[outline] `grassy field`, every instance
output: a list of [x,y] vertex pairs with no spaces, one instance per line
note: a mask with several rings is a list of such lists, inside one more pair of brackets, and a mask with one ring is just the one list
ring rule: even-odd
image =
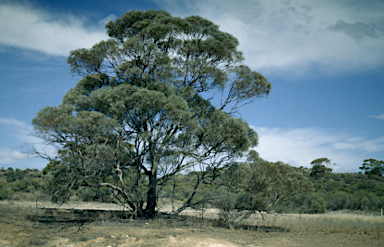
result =
[[143,246],[251,246],[384,246],[384,218],[377,216],[337,212],[328,213],[323,215],[266,215],[263,221],[259,215],[252,216],[242,226],[232,230],[227,226],[223,226],[218,222],[215,210],[208,210],[204,216],[204,220],[200,219],[199,212],[188,210],[182,215],[171,219],[160,217],[153,219],[144,219],[132,220],[126,212],[121,213],[121,208],[114,205],[97,203],[75,203],[62,205],[60,210],[46,208],[58,206],[47,203],[39,203],[37,210],[34,202],[6,201],[0,201],[0,246]]

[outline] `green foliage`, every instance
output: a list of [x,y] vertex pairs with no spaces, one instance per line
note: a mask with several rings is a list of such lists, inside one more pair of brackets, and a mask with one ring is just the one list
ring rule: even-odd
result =
[[332,168],[326,167],[330,165],[330,160],[327,158],[318,158],[320,159],[316,159],[311,162],[312,166],[311,173],[310,175],[317,181],[319,181],[323,180],[326,175],[332,172]]
[[[319,205],[323,208],[322,203],[316,198],[321,198],[324,200],[327,210],[363,210],[374,211],[378,210],[384,206],[384,179],[380,176],[371,176],[368,174],[344,173],[336,173],[326,172],[322,178],[317,180],[311,180],[313,184],[315,195],[298,193],[292,196],[289,196],[282,202],[270,208],[278,212],[312,212],[316,211],[321,212],[324,210],[314,210],[314,208],[319,209]],[[301,169],[304,175],[314,178],[313,176],[305,172],[305,169]]]
[[7,184],[0,184],[0,200],[2,200],[11,199],[13,195],[13,191],[11,187]]
[[370,203],[369,199],[365,196],[363,198],[362,196],[361,203],[361,209],[364,210],[368,210],[370,207],[371,206]]
[[[376,211],[384,207],[384,181],[382,176],[370,176],[366,174],[344,173],[330,173],[321,181],[310,180],[314,184],[315,194],[299,192],[288,196],[268,208],[278,213],[297,212],[308,213],[321,212],[321,204],[316,197],[321,197],[325,202],[327,210],[353,210]],[[243,178],[247,170],[243,171],[242,164],[238,163],[215,172],[206,172],[205,176],[209,177],[216,176],[214,183],[203,183],[198,187],[196,195],[192,201],[191,207],[200,211],[202,217],[207,207],[215,206],[215,198],[219,198],[225,191],[236,195],[236,202],[231,209],[228,220],[233,223],[235,219],[240,219],[246,215],[247,210],[255,209],[257,204],[259,209],[268,205],[269,197],[255,196],[253,192],[244,190],[248,180],[244,179],[238,179],[234,181],[228,178],[228,174],[238,174],[238,178]],[[8,173],[17,174],[15,169],[4,169],[0,173],[0,200],[13,199],[34,200],[38,194],[40,200],[47,196],[43,192],[50,188],[53,180],[64,184],[70,174],[66,168],[60,172],[59,161],[53,161],[42,171],[27,169],[23,170],[24,178],[20,180],[16,177],[14,181],[6,183]],[[185,175],[179,174],[159,186],[158,197],[172,198],[176,201],[187,202],[202,172],[191,172]],[[81,187],[77,190],[61,196],[65,198],[74,194],[73,199],[85,201],[116,202],[123,201],[122,197],[106,187]],[[146,175],[142,174],[142,183],[138,188],[139,193],[144,194],[147,188],[145,182]],[[133,186],[135,180],[131,177],[132,173],[126,173],[125,182],[128,186]],[[309,172],[304,169],[291,168],[309,178]],[[57,202],[61,202],[59,193],[50,197]],[[104,182],[112,182],[114,178],[110,176]],[[257,154],[253,152],[253,160],[257,160]],[[45,173],[44,181],[40,178]],[[242,168],[235,171],[235,167]],[[41,186],[45,187],[43,191]]]
[[18,181],[13,184],[13,187],[14,191],[19,192],[17,191],[29,192],[33,193],[41,188],[40,183],[36,180],[28,178],[24,178],[26,179],[20,180]]
[[26,173],[28,173],[28,171],[23,171],[17,168],[16,170],[10,169],[8,169],[6,174],[8,184],[9,183],[10,183],[17,180],[22,180],[25,176]]
[[253,151],[249,153],[248,162],[242,163],[235,163],[225,171],[224,179],[224,184],[228,184],[233,192],[237,192],[238,194],[237,200],[235,208],[240,210],[263,211],[267,211],[280,202],[299,193],[305,194],[313,190],[312,184],[308,178],[299,170],[281,162],[268,162],[259,158],[256,153]]
[[219,197],[214,201],[213,206],[219,210],[218,215],[220,220],[224,223],[233,223],[234,220],[236,220],[237,216],[235,209],[237,202],[237,195],[234,193],[226,191],[222,191]]
[[[106,28],[110,39],[96,44],[90,49],[72,50],[67,60],[73,72],[84,77],[64,96],[62,104],[56,107],[46,107],[40,110],[33,122],[36,132],[47,142],[60,148],[59,154],[45,169],[45,191],[52,195],[53,201],[65,201],[77,190],[83,186],[98,188],[106,186],[118,194],[116,199],[125,201],[137,215],[150,217],[154,215],[159,192],[156,188],[164,184],[176,174],[191,168],[198,167],[199,173],[184,206],[190,206],[200,185],[212,182],[215,177],[211,171],[218,171],[257,144],[258,137],[245,121],[232,116],[241,106],[270,93],[271,85],[263,76],[243,64],[242,52],[237,51],[238,42],[235,37],[219,30],[218,26],[203,18],[194,16],[184,18],[172,17],[168,12],[157,10],[128,12],[118,19],[107,24]],[[216,93],[221,94],[221,104],[213,106],[212,99]],[[84,193],[84,198],[94,198],[95,191],[91,190]]]
[[[74,194],[72,190],[73,186],[79,186],[73,181],[75,180],[76,182],[75,173],[71,170],[75,167],[70,167],[65,164],[61,161],[57,160],[51,160],[47,166],[42,172],[46,174],[43,179],[42,186],[43,192],[51,196],[51,200],[56,203],[62,203],[67,200],[68,200],[70,196]],[[62,154],[66,152],[60,152]],[[65,160],[65,157],[62,159]]]
[[383,176],[384,174],[384,161],[381,161],[373,159],[366,159],[362,165],[362,166],[358,168],[365,172],[364,173],[371,177],[374,176]]
[[15,173],[13,170],[11,170],[7,172],[7,182],[10,183],[14,181],[16,181],[17,177],[16,171]]
[[115,201],[113,195],[113,193],[111,193],[110,189],[106,188],[94,188],[86,187],[82,187],[76,192],[77,197],[83,201],[91,202],[93,201],[111,203]]
[[318,196],[314,196],[312,200],[310,201],[310,205],[309,212],[312,213],[325,213],[326,211],[326,204],[323,198]]
[[30,198],[34,198],[37,196],[34,194],[41,194],[41,172],[38,170],[25,169],[25,170],[9,168],[7,170],[3,169],[0,173],[0,180],[5,182],[0,182],[0,200],[9,199],[17,199],[17,198],[29,200]]
[[327,204],[328,209],[333,210],[338,210],[350,208],[351,204],[351,201],[350,194],[346,192],[342,191],[338,191],[334,193],[329,195],[326,199],[328,203]]
[[[315,190],[319,196],[323,197],[329,210],[340,210],[344,209],[355,210],[377,210],[382,207],[384,200],[384,182],[380,176],[371,176],[368,174],[361,174],[347,173],[337,174],[329,173],[323,181],[319,181],[314,183]],[[369,201],[369,204],[365,198],[363,205],[362,200],[365,196]]]

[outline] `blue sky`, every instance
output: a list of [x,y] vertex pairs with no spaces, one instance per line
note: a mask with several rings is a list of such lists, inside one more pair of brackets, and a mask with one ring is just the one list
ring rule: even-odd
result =
[[[51,1],[47,0],[9,1],[0,0],[0,167],[29,168],[43,169],[47,162],[41,159],[32,159],[25,154],[26,144],[34,144],[39,148],[44,148],[40,140],[32,135],[33,129],[31,122],[38,110],[47,105],[57,106],[66,92],[75,85],[79,78],[73,77],[65,60],[70,50],[89,47],[107,37],[103,26],[109,21],[133,9],[163,9],[175,16],[199,15],[219,25],[221,29],[234,35],[240,42],[239,49],[244,53],[245,63],[268,78],[273,87],[270,95],[242,108],[241,115],[259,134],[260,142],[256,149],[265,160],[276,161],[280,160],[292,165],[309,167],[312,160],[323,157],[330,158],[335,172],[357,172],[364,159],[370,158],[384,160],[384,2],[380,0],[355,1],[351,0],[280,0],[259,1],[249,0],[196,0],[92,1]],[[45,147],[46,152],[53,154],[54,150]]]

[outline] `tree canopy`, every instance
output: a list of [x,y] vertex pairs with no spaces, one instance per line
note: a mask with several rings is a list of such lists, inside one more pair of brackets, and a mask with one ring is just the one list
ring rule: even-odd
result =
[[312,166],[311,173],[310,175],[315,179],[319,181],[319,180],[323,180],[326,174],[328,174],[332,172],[332,168],[329,167],[327,167],[331,165],[331,160],[327,158],[320,158],[313,160],[311,163]]
[[66,201],[72,192],[81,186],[108,187],[118,200],[124,201],[137,216],[151,217],[155,215],[159,187],[174,175],[187,169],[198,169],[201,176],[190,198],[182,208],[188,207],[200,182],[206,182],[215,176],[203,176],[208,172],[219,170],[241,156],[258,142],[257,134],[244,120],[235,117],[237,110],[243,105],[270,94],[271,84],[263,76],[244,65],[242,53],[237,50],[238,40],[230,34],[220,31],[218,26],[203,18],[194,16],[184,18],[174,17],[162,10],[138,11],[134,10],[126,13],[117,20],[109,22],[106,27],[110,39],[96,44],[91,48],[71,51],[67,60],[73,73],[82,77],[74,88],[67,93],[59,106],[48,106],[40,110],[33,122],[37,134],[49,144],[56,146],[60,150],[57,157],[51,160],[46,169],[48,187],[55,201]]
[[379,176],[383,176],[384,172],[384,161],[381,161],[373,159],[366,159],[362,165],[362,166],[358,168],[361,169],[366,174],[370,176],[375,175]]

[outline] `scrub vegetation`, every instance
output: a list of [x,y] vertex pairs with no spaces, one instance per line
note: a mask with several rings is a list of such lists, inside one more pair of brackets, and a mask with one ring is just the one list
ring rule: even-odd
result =
[[[203,212],[210,208],[222,209],[224,214],[229,211],[263,212],[293,214],[305,213],[314,214],[339,211],[348,211],[360,214],[366,213],[380,214],[380,209],[384,207],[384,177],[380,175],[373,175],[358,173],[334,173],[330,171],[326,172],[321,180],[314,178],[314,169],[290,167],[282,163],[276,164],[261,160],[251,163],[245,162],[223,170],[217,176],[216,184],[202,184],[197,191],[196,201],[202,201],[206,198],[205,203],[194,204],[191,208]],[[47,170],[42,171],[27,169],[23,170],[10,168],[6,169],[2,168],[0,172],[0,199],[18,201],[51,201],[51,196],[46,188]],[[199,172],[191,171],[187,174],[179,174],[161,186],[158,200],[162,203],[157,207],[161,209],[164,202],[174,211],[181,206],[180,202],[185,202],[193,190],[197,180],[200,176]],[[92,202],[109,203],[124,206],[113,194],[109,189],[83,187],[71,194],[68,202]],[[304,177],[302,181],[296,181],[290,186],[295,186],[305,182],[307,189],[303,192],[298,192],[294,194],[284,193],[284,189],[291,192],[283,174],[284,169],[289,171],[289,178],[299,174]],[[273,185],[272,187],[279,192],[280,199],[276,204],[276,191],[263,189],[259,186],[251,187],[248,183],[254,184],[257,180],[261,184]],[[272,166],[276,171],[270,171]],[[273,172],[274,176],[267,176]],[[271,166],[267,169],[263,166]],[[281,180],[277,180],[280,174]],[[268,201],[264,195],[268,195]]]

